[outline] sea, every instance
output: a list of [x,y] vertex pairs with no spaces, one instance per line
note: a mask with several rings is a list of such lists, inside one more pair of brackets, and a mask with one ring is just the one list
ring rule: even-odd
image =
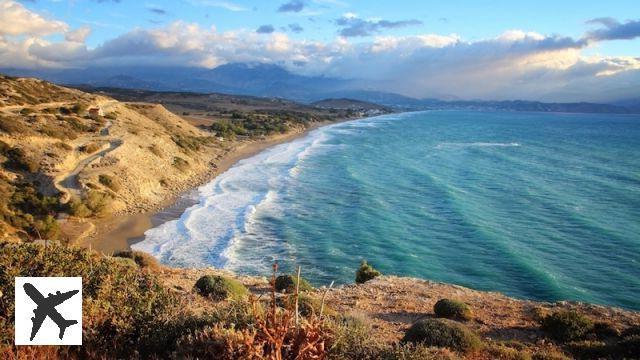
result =
[[144,240],[131,247],[153,254],[167,265],[178,267],[216,267],[253,275],[268,275],[275,260],[285,272],[301,266],[303,276],[318,286],[351,283],[362,258],[384,273],[457,284],[481,290],[498,291],[514,297],[548,301],[575,300],[640,310],[640,116],[634,115],[541,113],[484,111],[440,110],[385,115],[321,127],[294,141],[279,145],[243,160],[195,192],[194,205],[175,218],[147,231]]

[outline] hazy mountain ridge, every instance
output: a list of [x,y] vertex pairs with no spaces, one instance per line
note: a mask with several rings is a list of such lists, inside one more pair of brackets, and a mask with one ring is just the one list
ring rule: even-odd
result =
[[23,76],[34,76],[61,84],[99,88],[103,87],[114,88],[205,93],[220,93],[283,98],[301,102],[311,103],[327,99],[346,98],[373,103],[404,110],[453,109],[559,112],[580,113],[614,113],[619,114],[640,113],[640,99],[625,99],[607,104],[580,102],[565,103],[518,100],[489,101],[485,100],[456,100],[454,96],[443,99],[424,98],[419,99],[394,93],[369,89],[361,81],[319,76],[309,76],[297,75],[277,65],[233,63],[224,65],[211,69],[180,67],[120,67],[54,70],[32,70],[0,69],[7,74]]

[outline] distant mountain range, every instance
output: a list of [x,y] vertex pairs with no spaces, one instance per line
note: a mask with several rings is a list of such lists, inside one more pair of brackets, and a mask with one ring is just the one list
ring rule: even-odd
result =
[[486,109],[516,111],[611,113],[640,113],[640,98],[623,100],[610,104],[580,103],[547,103],[532,101],[475,101],[428,99],[417,99],[393,93],[363,89],[364,84],[360,81],[320,76],[304,76],[294,74],[279,66],[270,64],[253,64],[235,63],[223,65],[213,69],[178,67],[112,67],[77,69],[44,69],[40,70],[0,69],[1,73],[17,76],[37,77],[60,84],[98,88],[102,87],[162,91],[174,91],[204,93],[220,93],[283,98],[301,102],[310,103],[326,99],[350,99],[364,101],[395,108],[412,110],[457,108],[468,109]]

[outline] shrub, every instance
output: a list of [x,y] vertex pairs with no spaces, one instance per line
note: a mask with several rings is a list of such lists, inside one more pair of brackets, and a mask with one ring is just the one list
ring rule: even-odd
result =
[[504,343],[491,343],[487,345],[486,344],[484,352],[490,355],[490,359],[518,360],[532,360],[532,356],[530,352],[525,349],[524,346],[519,346],[513,347],[508,345],[512,344]]
[[189,162],[179,157],[174,157],[173,164],[177,169],[183,172],[187,171],[189,167]]
[[[152,273],[142,272],[137,268],[83,249],[52,244],[46,247],[34,244],[13,244],[0,242],[0,292],[7,298],[14,298],[13,277],[18,276],[81,276],[83,281],[83,347],[56,347],[44,358],[93,358],[108,351],[113,358],[167,358],[175,349],[177,337],[202,326],[198,319],[188,312],[188,307],[175,295],[166,289]],[[0,347],[10,348],[17,358],[27,358],[21,355],[33,348],[25,347],[13,348],[14,301],[0,301]]]
[[[275,287],[276,291],[280,292],[289,293],[291,294],[295,293],[296,287],[297,277],[290,275],[281,275],[276,278],[275,283]],[[300,280],[299,290],[302,292],[310,291],[314,290],[310,283],[301,277]]]
[[541,329],[550,337],[560,341],[569,341],[578,340],[582,338],[593,329],[593,324],[591,320],[575,311],[568,310],[564,310],[553,313],[547,316],[542,320]]
[[100,143],[96,142],[90,142],[90,143],[83,145],[79,148],[82,151],[88,154],[91,154],[96,152],[102,148],[102,146]]
[[631,358],[636,357],[640,354],[640,335],[632,335],[624,337],[621,341],[619,341],[616,347],[617,349],[617,353],[623,357],[627,358]]
[[26,154],[26,152],[22,148],[14,147],[7,150],[6,153],[7,161],[6,165],[10,168],[21,171],[26,171],[32,173],[37,172],[40,166],[38,161],[32,157]]
[[120,182],[115,178],[109,175],[105,174],[100,174],[98,177],[98,181],[103,185],[115,192],[118,192],[121,188]]
[[356,272],[356,276],[355,281],[356,283],[361,284],[372,279],[381,275],[381,273],[368,264],[366,260],[362,260],[359,268]]
[[[298,308],[300,315],[305,317],[309,317],[314,315],[319,316],[322,305],[321,299],[307,294],[299,294],[298,299]],[[288,296],[278,299],[278,305],[284,308],[295,309],[295,296]],[[325,303],[323,309],[323,316],[335,316],[337,315],[336,311],[331,308]]]
[[33,132],[29,126],[25,125],[23,121],[19,118],[0,116],[0,130],[6,133],[11,134],[27,134]]
[[406,332],[402,342],[406,343],[423,344],[429,346],[446,347],[456,351],[467,353],[479,350],[482,346],[480,338],[472,331],[460,324],[451,321],[438,319],[426,319],[417,321]]
[[103,216],[108,214],[111,210],[111,206],[112,198],[108,193],[92,190],[86,194],[84,202],[91,211],[93,215],[98,216]]
[[71,215],[82,218],[86,218],[92,216],[92,212],[81,200],[73,198],[68,204],[68,211]]
[[468,305],[461,301],[454,300],[448,299],[440,299],[434,306],[434,312],[437,317],[465,320],[469,320],[473,317],[470,309]]
[[133,260],[139,267],[154,270],[158,269],[160,267],[159,263],[157,259],[151,255],[144,252],[138,251],[126,250],[122,251],[116,252],[113,256],[117,258],[125,258]]
[[80,103],[76,103],[72,108],[73,113],[80,115],[84,114],[85,113],[87,109],[87,105],[85,104]]
[[241,298],[248,295],[248,291],[244,285],[237,280],[222,276],[216,275],[205,275],[198,280],[195,285],[195,288],[198,293],[204,296],[220,301],[220,300],[235,299]]

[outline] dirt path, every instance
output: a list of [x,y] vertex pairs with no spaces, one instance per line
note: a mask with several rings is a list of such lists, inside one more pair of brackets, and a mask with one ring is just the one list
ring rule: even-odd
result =
[[[123,141],[120,139],[114,139],[102,138],[110,136],[110,129],[113,124],[111,120],[108,120],[103,128],[99,130],[99,137],[80,139],[85,143],[92,140],[109,140],[109,147],[88,156],[80,160],[73,169],[73,170],[68,173],[59,175],[55,185],[58,190],[64,194],[61,200],[62,203],[66,203],[74,197],[80,197],[83,187],[78,178],[80,173],[90,164],[94,161],[105,156],[122,145]],[[109,100],[101,103],[97,105],[102,107],[103,111],[107,109],[111,109],[113,104],[117,101]]]

